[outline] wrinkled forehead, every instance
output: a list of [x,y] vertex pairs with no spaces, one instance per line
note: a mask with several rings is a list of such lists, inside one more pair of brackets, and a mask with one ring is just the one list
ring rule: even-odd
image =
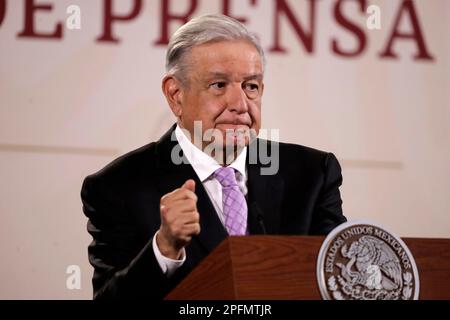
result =
[[262,58],[256,47],[251,43],[247,41],[219,41],[215,42],[210,42],[198,45],[191,48],[187,63],[189,67],[196,71],[210,75],[216,76],[225,75],[238,75],[244,77],[262,78],[264,71]]

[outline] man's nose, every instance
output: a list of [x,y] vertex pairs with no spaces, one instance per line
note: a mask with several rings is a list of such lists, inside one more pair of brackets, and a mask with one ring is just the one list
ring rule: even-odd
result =
[[230,111],[239,113],[243,113],[248,112],[247,96],[246,95],[243,88],[239,85],[233,85],[229,90],[227,96],[227,107]]

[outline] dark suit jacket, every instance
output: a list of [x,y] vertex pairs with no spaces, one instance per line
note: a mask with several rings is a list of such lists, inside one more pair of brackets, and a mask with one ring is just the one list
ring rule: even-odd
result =
[[[94,238],[88,249],[90,262],[95,269],[93,278],[94,298],[146,298],[161,299],[171,290],[226,237],[227,233],[220,221],[208,196],[190,164],[175,165],[171,160],[171,152],[177,142],[171,141],[172,127],[159,141],[148,144],[117,159],[100,171],[85,178],[81,193],[84,213],[89,218],[88,231]],[[342,181],[340,165],[334,155],[302,146],[279,143],[279,172],[274,175],[260,175],[261,164],[247,164],[248,180],[248,226],[250,234],[311,235],[326,234],[339,224],[346,220],[342,213],[339,187]],[[152,249],[152,239],[160,225],[159,205],[161,196],[180,187],[188,179],[196,180],[197,207],[200,214],[201,233],[194,237],[186,249],[187,259],[181,268],[169,279],[162,273]]]

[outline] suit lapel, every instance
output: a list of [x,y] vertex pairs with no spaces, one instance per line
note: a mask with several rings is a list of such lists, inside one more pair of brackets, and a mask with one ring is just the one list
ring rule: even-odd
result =
[[192,241],[197,241],[208,253],[227,237],[227,233],[222,224],[207,193],[192,166],[188,163],[187,159],[183,156],[183,163],[178,165],[173,162],[171,158],[171,154],[175,147],[179,146],[175,138],[170,138],[176,126],[174,126],[158,141],[157,151],[159,160],[158,165],[161,171],[159,182],[159,190],[163,195],[181,187],[187,179],[193,179],[196,183],[196,187],[195,192],[198,198],[197,204],[197,208],[200,215],[200,223],[201,231],[199,235],[194,237]]
[[[247,156],[248,192],[248,209],[249,207],[248,222],[249,230],[250,234],[275,234],[279,233],[280,225],[282,197],[283,197],[284,182],[279,174],[271,175],[262,175],[260,170],[264,167],[260,162],[258,157],[257,163],[249,163],[251,157]],[[255,148],[249,147],[248,152],[258,150]],[[257,139],[252,143],[260,143],[261,140]]]

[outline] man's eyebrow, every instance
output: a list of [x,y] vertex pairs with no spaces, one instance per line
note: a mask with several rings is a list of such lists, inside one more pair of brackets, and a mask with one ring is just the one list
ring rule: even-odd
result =
[[257,74],[249,75],[244,77],[245,82],[246,81],[253,80],[261,80],[263,79],[263,75],[259,73]]
[[229,77],[230,76],[226,73],[218,72],[208,72],[207,75],[208,78],[223,78],[228,79]]
[[[229,79],[231,78],[229,74],[221,72],[208,72],[207,77],[210,78],[216,78]],[[260,73],[256,73],[258,74],[252,74],[244,76],[244,81],[255,80],[261,80],[263,79],[263,75]]]

